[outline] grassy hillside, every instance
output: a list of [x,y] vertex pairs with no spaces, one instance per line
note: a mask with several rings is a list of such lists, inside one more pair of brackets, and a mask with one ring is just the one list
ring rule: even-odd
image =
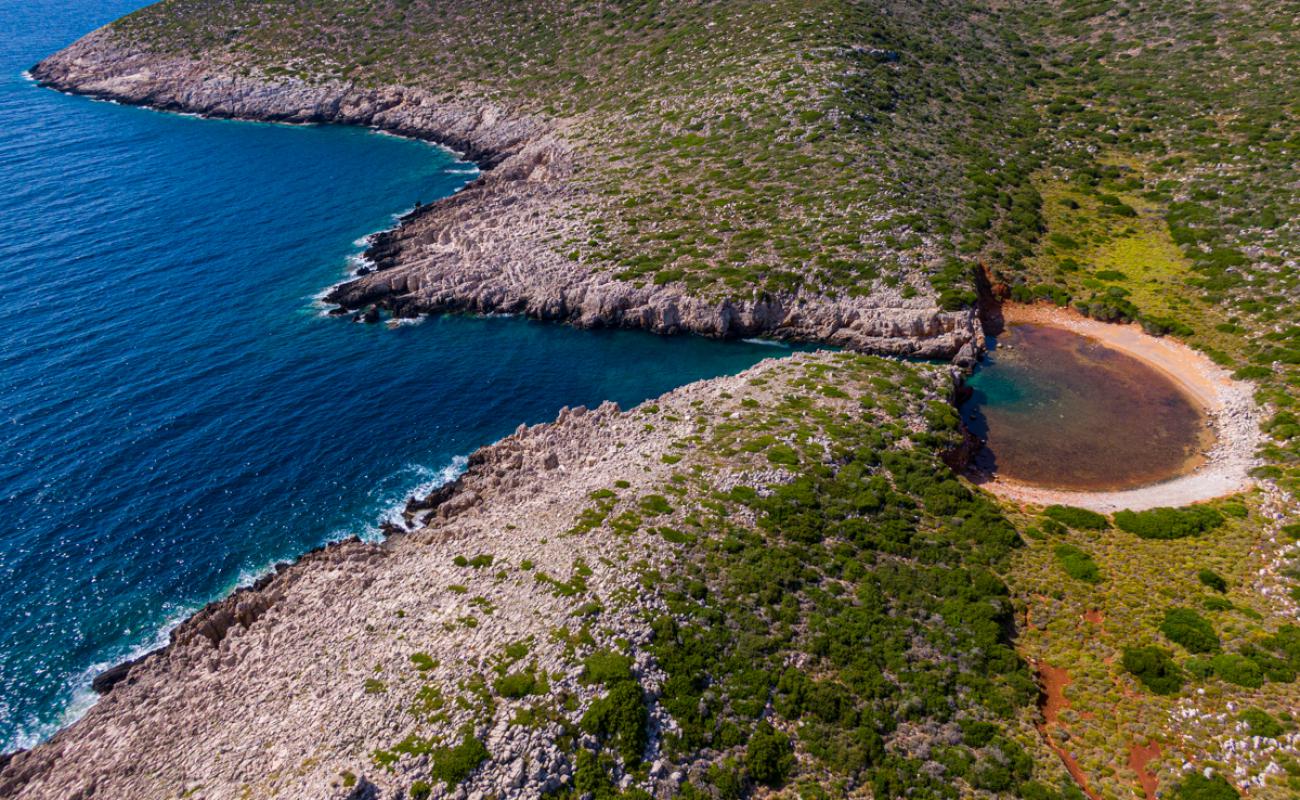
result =
[[[972,300],[969,272],[955,257],[978,248],[1002,214],[997,193],[1025,177],[1013,157],[1029,122],[1016,88],[1026,51],[1000,12],[968,0],[864,4],[833,0],[813,2],[519,2],[203,2],[168,0],[129,16],[116,27],[134,42],[157,52],[197,55],[264,76],[426,87],[450,99],[479,98],[551,120],[583,154],[579,182],[589,193],[579,234],[557,243],[567,255],[634,281],[684,281],[692,291],[711,295],[804,287],[824,293],[869,293],[879,282],[927,293],[934,282],[951,308]],[[1034,228],[1032,198],[1013,193],[1016,225]]]

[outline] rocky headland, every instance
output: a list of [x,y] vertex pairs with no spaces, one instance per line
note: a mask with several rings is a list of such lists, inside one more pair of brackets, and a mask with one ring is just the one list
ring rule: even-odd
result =
[[559,252],[555,244],[560,233],[582,233],[575,207],[589,195],[570,180],[583,164],[556,125],[494,105],[449,104],[418,88],[366,88],[335,81],[311,82],[238,73],[232,66],[155,54],[119,42],[110,27],[95,32],[33,67],[32,76],[51,88],[119,102],[225,118],[290,123],[332,123],[366,126],[447,145],[477,163],[485,172],[456,195],[425,205],[403,218],[397,229],[374,236],[364,274],[332,289],[324,299],[344,310],[386,310],[400,318],[440,312],[515,313],[587,327],[639,328],[662,334],[689,333],[715,337],[769,337],[830,344],[863,352],[973,362],[984,345],[979,321],[972,309],[942,311],[932,290],[906,297],[897,287],[877,286],[868,294],[802,289],[786,292],[759,290],[703,295],[676,283],[622,280],[606,264],[578,262]]
[[[742,446],[737,455],[718,455],[773,425],[775,409],[814,385],[842,387],[791,406],[803,422],[857,417],[864,399],[902,390],[919,407],[949,400],[953,378],[945,370],[860,361],[856,356],[821,353],[766,361],[739,375],[691,384],[627,412],[609,402],[595,409],[563,409],[554,423],[528,427],[473,454],[463,477],[411,505],[412,528],[375,545],[349,540],[324,547],[197,613],[172,632],[168,646],[114,672],[100,701],[79,721],[31,751],[13,754],[0,769],[0,796],[18,798],[158,797],[350,797],[533,797],[575,785],[574,747],[600,747],[581,721],[603,692],[588,654],[617,653],[647,696],[648,731],[641,767],[614,768],[611,780],[662,794],[703,778],[717,756],[708,752],[687,758],[666,741],[681,730],[663,705],[668,675],[651,654],[652,620],[671,612],[675,580],[694,547],[696,517],[724,496],[767,495],[798,475],[797,457],[766,457],[761,447]],[[458,741],[479,742],[465,773],[423,790]],[[921,437],[931,424],[911,412],[895,423]],[[729,522],[737,531],[757,525],[755,512],[740,508]],[[840,456],[817,447],[818,460],[831,467]]]

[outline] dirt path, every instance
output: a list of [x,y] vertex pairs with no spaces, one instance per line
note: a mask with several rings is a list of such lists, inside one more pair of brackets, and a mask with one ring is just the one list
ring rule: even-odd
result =
[[1041,505],[1059,503],[1105,512],[1127,509],[1139,510],[1162,506],[1179,506],[1236,493],[1252,486],[1249,470],[1258,464],[1255,453],[1260,437],[1259,412],[1253,400],[1253,385],[1237,380],[1203,354],[1171,338],[1148,336],[1137,324],[1112,324],[1089,319],[1069,310],[1043,304],[1027,305],[1007,304],[1001,310],[1006,324],[1031,323],[1060,327],[1088,337],[1138,359],[1167,375],[1207,410],[1215,437],[1203,464],[1186,475],[1144,487],[1118,491],[1086,492],[1047,489],[996,476],[981,486],[998,496],[1018,502]]
[[1091,800],[1100,800],[1100,795],[1089,787],[1086,777],[1074,756],[1060,745],[1052,735],[1052,730],[1059,726],[1060,711],[1071,706],[1063,691],[1073,680],[1066,669],[1055,667],[1042,661],[1037,667],[1040,681],[1044,693],[1041,703],[1043,721],[1038,730],[1049,747],[1056,753],[1075,782]]

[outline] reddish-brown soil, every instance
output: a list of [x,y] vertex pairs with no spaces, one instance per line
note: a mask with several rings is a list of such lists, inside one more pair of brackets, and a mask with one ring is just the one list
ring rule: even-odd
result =
[[1158,784],[1156,776],[1147,769],[1147,764],[1162,753],[1159,743],[1151,742],[1145,745],[1131,744],[1129,750],[1128,765],[1136,774],[1147,800],[1156,800]]
[[1039,727],[1039,731],[1048,745],[1062,761],[1067,771],[1085,794],[1092,800],[1100,800],[1100,796],[1090,788],[1081,768],[1072,754],[1058,744],[1051,734],[1051,730],[1059,725],[1059,715],[1062,710],[1069,707],[1069,702],[1064,693],[1064,688],[1071,683],[1072,679],[1067,670],[1043,662],[1038,665],[1039,678],[1044,693],[1040,701],[1043,720]]

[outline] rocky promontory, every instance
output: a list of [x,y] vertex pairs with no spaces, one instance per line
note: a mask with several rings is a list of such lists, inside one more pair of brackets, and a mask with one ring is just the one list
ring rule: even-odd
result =
[[121,42],[112,28],[101,29],[36,65],[30,72],[40,82],[56,89],[126,103],[218,117],[293,123],[333,123],[366,126],[448,145],[478,163],[485,172],[454,196],[422,207],[403,219],[397,230],[381,234],[368,273],[332,289],[326,299],[344,309],[384,309],[399,317],[454,311],[516,313],[588,327],[638,328],[664,334],[691,333],[716,337],[769,337],[826,343],[865,352],[972,362],[982,347],[980,324],[973,310],[942,311],[928,286],[921,292],[876,284],[867,292],[810,289],[692,292],[680,283],[624,280],[605,263],[577,260],[558,251],[558,236],[585,233],[578,206],[592,199],[572,178],[584,167],[560,126],[503,106],[448,102],[423,89],[404,87],[369,88],[332,80],[315,81],[242,73],[232,64],[158,54]]
[[[561,410],[555,422],[526,428],[471,455],[465,475],[413,507],[413,528],[375,545],[351,540],[324,547],[195,614],[172,633],[168,646],[129,665],[83,719],[0,767],[0,796],[16,798],[224,798],[531,797],[584,785],[582,752],[608,739],[589,722],[607,689],[592,675],[613,663],[644,692],[646,737],[622,767],[606,766],[620,785],[668,795],[690,781],[703,782],[720,752],[685,752],[677,741],[687,720],[674,718],[680,679],[669,674],[661,625],[674,616],[677,576],[709,548],[703,514],[717,513],[719,498],[765,496],[797,479],[803,452],[821,469],[840,469],[845,456],[823,446],[827,426],[895,425],[914,439],[936,429],[916,410],[897,418],[861,409],[878,398],[917,410],[947,397],[952,379],[944,370],[820,352],[766,361],[739,375],[694,383],[626,412],[614,404]],[[759,525],[754,509],[729,510],[726,526],[734,537]],[[942,471],[934,454],[914,450],[905,436],[886,448]],[[805,430],[774,438],[764,430]],[[952,736],[940,729],[908,737]]]

